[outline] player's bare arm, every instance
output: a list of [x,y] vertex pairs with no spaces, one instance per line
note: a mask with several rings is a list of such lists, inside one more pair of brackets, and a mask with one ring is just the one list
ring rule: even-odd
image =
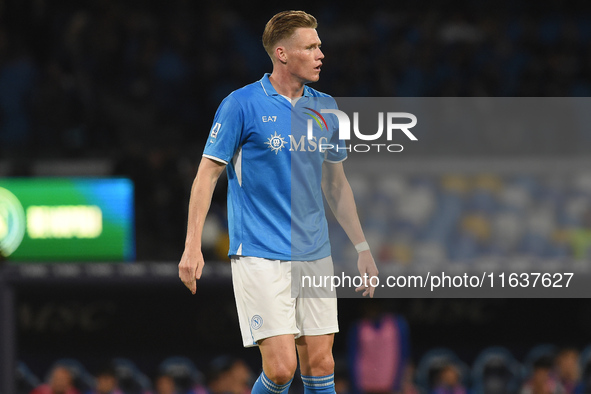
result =
[[[340,224],[353,244],[357,245],[366,241],[363,232],[358,216],[353,194],[351,188],[344,172],[343,163],[333,163],[325,162],[323,165],[322,186],[323,192],[332,211]],[[370,249],[359,252],[358,257],[358,268],[361,276],[366,275],[370,278],[378,275],[378,271]],[[356,289],[356,291],[363,291],[363,296],[369,295],[373,298],[375,288],[362,286]]]
[[204,265],[204,261],[201,249],[201,237],[206,215],[209,210],[214,189],[221,174],[225,167],[224,163],[203,157],[200,164],[194,181],[192,186],[189,204],[188,225],[184,251],[179,266],[179,277],[193,295],[196,291],[196,280],[200,279]]

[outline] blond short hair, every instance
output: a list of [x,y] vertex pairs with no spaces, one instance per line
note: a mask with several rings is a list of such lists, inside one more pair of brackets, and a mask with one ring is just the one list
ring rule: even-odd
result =
[[303,11],[297,11],[292,10],[288,11],[283,11],[273,16],[267,23],[262,37],[263,45],[265,49],[273,61],[273,54],[276,44],[282,40],[291,37],[297,28],[317,28],[317,21],[315,17]]

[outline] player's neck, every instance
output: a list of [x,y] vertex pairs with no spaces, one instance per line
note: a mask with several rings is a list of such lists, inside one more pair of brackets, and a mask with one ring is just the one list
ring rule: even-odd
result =
[[294,80],[292,76],[285,73],[281,73],[275,68],[273,72],[270,76],[269,79],[271,83],[277,92],[282,95],[292,98],[300,98],[303,94],[304,85],[301,81]]

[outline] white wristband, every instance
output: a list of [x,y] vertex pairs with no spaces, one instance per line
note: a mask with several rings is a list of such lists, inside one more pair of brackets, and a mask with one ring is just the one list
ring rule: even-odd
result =
[[359,243],[355,245],[355,248],[358,253],[371,249],[369,248],[369,244],[365,241],[360,243]]

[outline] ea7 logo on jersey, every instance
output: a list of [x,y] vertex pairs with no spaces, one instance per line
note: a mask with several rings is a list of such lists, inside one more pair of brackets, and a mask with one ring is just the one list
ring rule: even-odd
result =
[[211,138],[217,138],[217,135],[221,127],[221,124],[216,122],[212,129],[210,134]]
[[277,118],[277,116],[262,116],[262,121],[265,122],[276,122]]

